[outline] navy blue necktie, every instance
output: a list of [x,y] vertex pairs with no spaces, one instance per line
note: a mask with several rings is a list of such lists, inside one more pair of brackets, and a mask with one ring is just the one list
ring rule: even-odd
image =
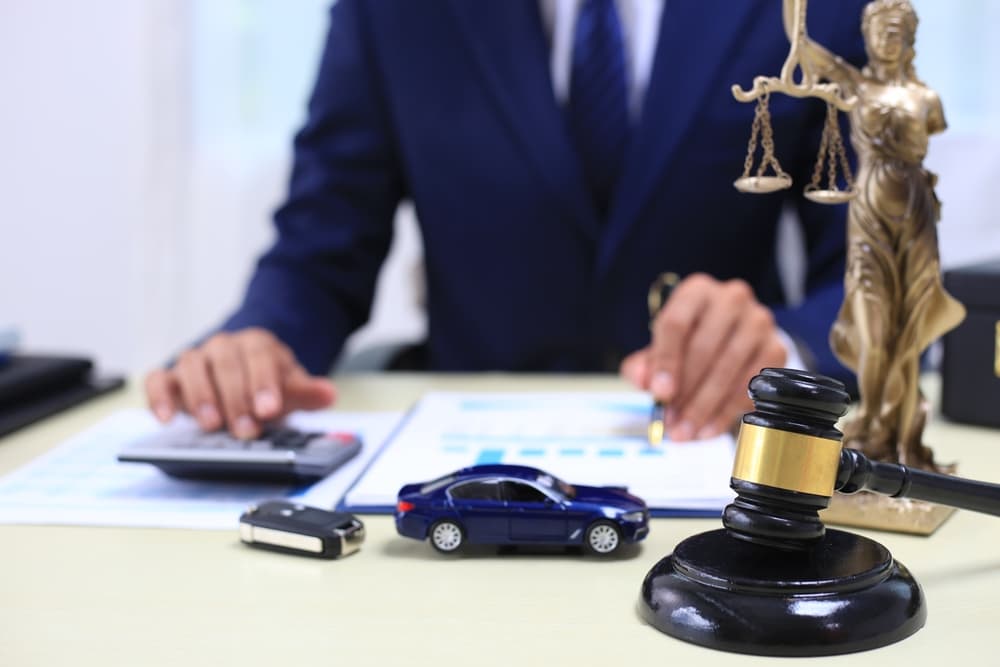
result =
[[602,214],[607,212],[622,164],[630,133],[628,111],[627,79],[623,36],[614,0],[585,0],[581,3],[574,34],[568,113],[570,128],[587,183]]

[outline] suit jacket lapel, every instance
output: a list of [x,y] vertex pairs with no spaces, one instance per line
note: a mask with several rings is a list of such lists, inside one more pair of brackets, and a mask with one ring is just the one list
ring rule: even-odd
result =
[[555,99],[549,71],[549,50],[541,23],[538,0],[491,0],[487,2],[453,0],[451,4],[462,34],[496,103],[502,111],[513,136],[527,154],[539,173],[540,178],[561,201],[568,217],[590,240],[596,240],[600,225],[596,210],[589,195],[560,109]]
[[[608,224],[603,231],[598,256],[598,275],[607,271],[628,233],[641,217],[642,209],[667,166],[708,92],[715,86],[727,86],[737,82],[719,80],[720,74],[733,59],[738,58],[739,32],[754,4],[744,0],[740,2],[700,0],[667,0],[663,11],[655,59],[639,124],[633,136],[615,196]],[[704,39],[692,39],[692,32],[699,32]],[[654,221],[665,225],[670,221]]]

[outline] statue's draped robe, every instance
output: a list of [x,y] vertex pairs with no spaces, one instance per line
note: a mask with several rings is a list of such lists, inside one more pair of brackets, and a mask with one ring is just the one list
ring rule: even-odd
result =
[[[901,412],[911,419],[924,419],[915,406],[905,406],[908,397],[918,395],[910,383],[916,381],[920,354],[934,340],[961,322],[965,308],[945,292],[941,284],[936,224],[940,216],[940,205],[934,193],[935,175],[922,168],[929,132],[924,102],[914,105],[886,103],[881,95],[865,96],[864,86],[852,115],[852,141],[860,159],[857,181],[858,195],[850,204],[848,219],[848,252],[844,302],[831,334],[831,345],[839,360],[857,373],[864,360],[859,357],[868,350],[884,355],[884,384],[881,396],[862,396],[876,427],[908,429],[906,425],[896,424]],[[919,96],[927,92],[922,85],[910,84],[908,92]],[[902,434],[889,434],[895,439]]]

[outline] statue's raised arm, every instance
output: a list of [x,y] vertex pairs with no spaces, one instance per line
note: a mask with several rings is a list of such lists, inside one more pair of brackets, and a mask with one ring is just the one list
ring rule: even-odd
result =
[[790,49],[779,76],[756,76],[749,91],[744,90],[738,85],[733,85],[732,90],[734,96],[738,101],[747,102],[760,99],[775,91],[794,97],[813,97],[822,99],[845,113],[852,109],[856,101],[852,92],[860,78],[860,73],[841,59],[810,39],[806,32],[806,20],[807,0],[784,0],[783,20],[790,43]]
[[817,79],[825,79],[839,85],[845,98],[850,98],[855,96],[862,77],[860,70],[809,37],[805,26],[806,8],[806,0],[783,0],[783,23],[786,35],[793,46],[793,52],[797,51],[799,64],[804,77],[807,71]]

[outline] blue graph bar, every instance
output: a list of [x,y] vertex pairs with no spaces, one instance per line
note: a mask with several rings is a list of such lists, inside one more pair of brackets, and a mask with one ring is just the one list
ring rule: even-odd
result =
[[501,463],[505,452],[503,449],[482,449],[480,452],[475,462],[476,465],[491,464]]
[[561,456],[573,457],[584,456],[584,449],[580,448],[565,448],[558,451]]

